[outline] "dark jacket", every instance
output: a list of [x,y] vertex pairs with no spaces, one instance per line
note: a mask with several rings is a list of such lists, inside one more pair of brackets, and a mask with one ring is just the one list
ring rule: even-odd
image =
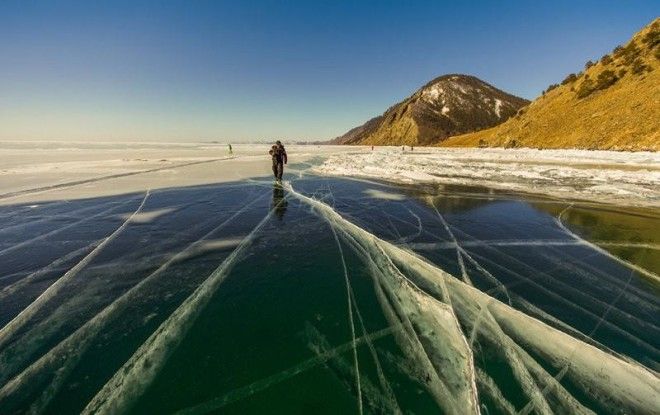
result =
[[285,149],[284,146],[279,146],[275,149],[271,149],[268,153],[272,156],[272,160],[274,164],[281,163],[287,164],[287,154]]

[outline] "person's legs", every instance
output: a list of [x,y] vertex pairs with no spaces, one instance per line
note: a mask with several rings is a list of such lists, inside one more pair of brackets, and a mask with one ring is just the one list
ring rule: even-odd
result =
[[279,163],[273,163],[272,166],[272,168],[275,179],[278,179],[278,169]]

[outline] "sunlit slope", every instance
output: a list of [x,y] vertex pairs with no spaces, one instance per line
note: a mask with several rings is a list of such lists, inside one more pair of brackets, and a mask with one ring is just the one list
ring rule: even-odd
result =
[[452,137],[439,144],[443,146],[462,147],[513,147],[630,150],[660,150],[660,18],[657,18],[633,37],[626,45],[618,47],[595,64],[587,63],[583,72],[569,75],[558,85],[551,85],[545,93],[503,124],[489,129]]
[[432,145],[454,135],[491,127],[499,124],[515,114],[519,109],[528,104],[527,100],[507,93],[473,76],[457,74],[451,74],[438,77],[425,85],[405,100],[394,105],[380,116],[375,117],[332,141],[337,144],[388,145]]

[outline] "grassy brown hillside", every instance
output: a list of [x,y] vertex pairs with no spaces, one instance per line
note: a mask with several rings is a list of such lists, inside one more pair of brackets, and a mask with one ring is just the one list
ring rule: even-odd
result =
[[616,48],[597,63],[587,62],[584,72],[569,75],[560,85],[551,85],[545,93],[504,123],[486,130],[452,137],[439,144],[443,146],[462,147],[511,147],[599,149],[622,150],[660,150],[660,17],[632,37],[628,44]]

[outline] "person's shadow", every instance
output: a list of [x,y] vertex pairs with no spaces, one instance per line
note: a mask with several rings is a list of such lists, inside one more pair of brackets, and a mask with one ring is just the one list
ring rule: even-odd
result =
[[276,183],[273,188],[273,193],[271,207],[278,219],[278,220],[282,220],[287,209],[288,201],[284,197],[284,190],[282,186]]

